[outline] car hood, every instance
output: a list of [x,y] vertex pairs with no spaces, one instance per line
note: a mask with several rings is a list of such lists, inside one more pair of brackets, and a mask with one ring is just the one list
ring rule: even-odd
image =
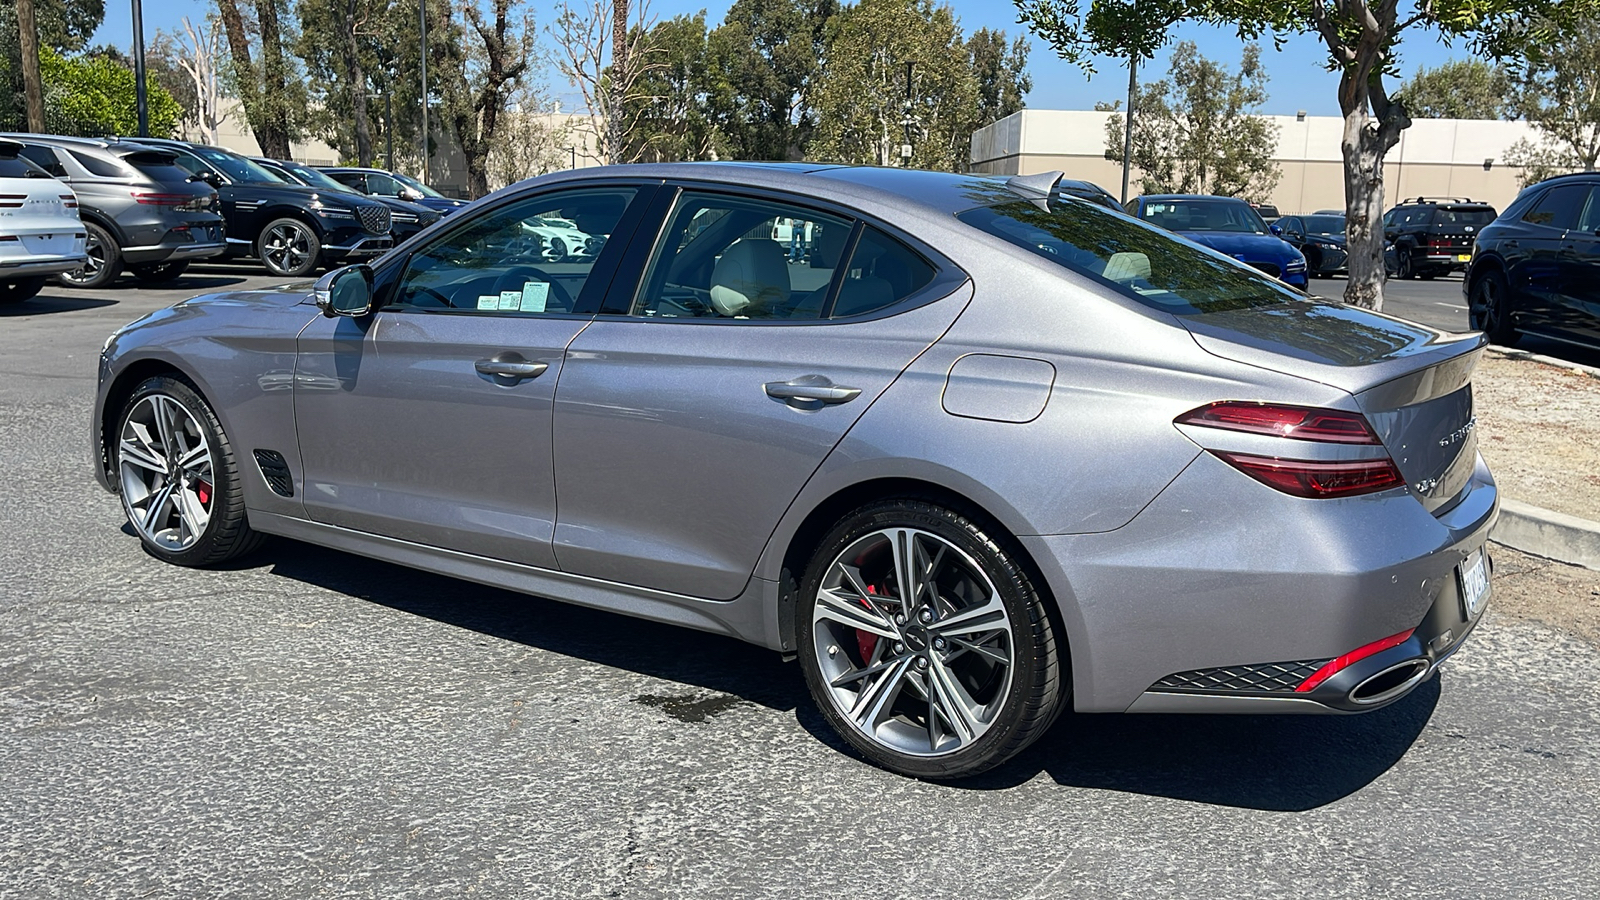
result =
[[303,280],[267,288],[230,291],[199,295],[180,302],[173,308],[180,308],[201,305],[215,306],[236,305],[268,305],[278,307],[291,307],[304,302],[310,302],[315,280]]
[[1215,232],[1178,232],[1185,238],[1216,250],[1227,255],[1241,255],[1258,258],[1281,258],[1289,246],[1276,236],[1239,233]]
[[1330,244],[1334,246],[1342,247],[1346,247],[1346,237],[1341,234],[1310,234],[1306,236],[1306,242],[1310,243],[1314,242],[1319,243]]
[[1481,333],[1449,333],[1369,310],[1324,301],[1310,300],[1179,317],[1201,348],[1217,356],[1261,368],[1310,379],[1355,393],[1480,347],[1486,342]]

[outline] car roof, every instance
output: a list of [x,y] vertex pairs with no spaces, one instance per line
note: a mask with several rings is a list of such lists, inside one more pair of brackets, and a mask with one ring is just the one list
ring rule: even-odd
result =
[[71,136],[32,134],[23,133],[3,133],[0,137],[25,144],[32,143],[64,149],[83,150],[102,150],[120,158],[137,152],[162,151],[166,149],[158,144],[119,138],[90,138]]
[[1249,206],[1248,202],[1240,198],[1215,195],[1193,194],[1151,194],[1142,196],[1138,199],[1147,200],[1219,200],[1239,203]]

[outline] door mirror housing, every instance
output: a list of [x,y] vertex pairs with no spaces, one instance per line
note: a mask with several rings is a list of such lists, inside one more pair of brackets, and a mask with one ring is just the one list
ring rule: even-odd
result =
[[206,171],[194,175],[190,177],[189,181],[199,181],[207,184],[214,188],[218,188],[222,186],[223,182],[220,176],[214,172]]
[[414,188],[408,187],[401,187],[399,195],[399,199],[414,202],[424,199],[424,194],[420,191]]
[[1282,237],[1284,233],[1281,227],[1278,224],[1274,223],[1269,225],[1269,231],[1274,235]]
[[322,276],[314,286],[315,303],[325,316],[363,317],[373,313],[374,288],[374,273],[370,266],[362,263],[337,269]]

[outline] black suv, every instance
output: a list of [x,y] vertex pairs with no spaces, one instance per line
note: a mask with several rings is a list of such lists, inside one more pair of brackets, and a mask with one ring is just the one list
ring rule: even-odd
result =
[[225,252],[223,217],[219,213],[218,192],[176,165],[176,156],[171,151],[126,141],[20,134],[6,136],[23,145],[20,153],[75,190],[87,236],[88,263],[82,269],[56,277],[63,283],[74,287],[97,288],[113,282],[125,267],[143,282],[165,282],[180,276],[192,260],[214,257]]
[[[371,199],[378,200],[390,208],[392,221],[391,234],[397,245],[440,219],[442,214],[424,206],[401,199],[370,194]],[[305,164],[262,157],[250,157],[253,161],[290,183],[363,196],[355,188],[335,180],[320,170]]]
[[1600,172],[1558,176],[1526,188],[1500,217],[1480,231],[1473,259],[1463,284],[1472,327],[1485,331],[1493,342],[1509,346],[1525,333],[1600,349]]
[[1383,219],[1385,238],[1390,245],[1386,250],[1386,264],[1391,274],[1402,279],[1421,278],[1425,280],[1465,268],[1470,260],[1477,232],[1494,220],[1497,212],[1491,206],[1464,198],[1436,198],[1418,197],[1403,201],[1386,213]]
[[346,261],[378,256],[392,247],[390,208],[368,197],[291,185],[245,157],[222,148],[166,139],[139,139],[145,143],[174,151],[178,165],[218,188],[227,225],[228,256],[256,256],[275,276],[300,277],[313,273],[319,266],[334,266]]

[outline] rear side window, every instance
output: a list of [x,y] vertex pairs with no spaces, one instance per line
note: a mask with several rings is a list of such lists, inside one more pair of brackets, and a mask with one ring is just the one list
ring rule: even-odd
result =
[[164,183],[181,183],[189,181],[192,172],[179,166],[175,155],[160,153],[134,153],[124,157],[123,162],[130,165],[140,173],[153,181]]
[[959,212],[958,220],[1108,287],[1144,305],[1179,315],[1195,315],[1279,304],[1304,298],[1274,280],[1248,267],[1150,226],[1082,202],[1052,203],[1046,211],[1023,199]]
[[47,173],[21,156],[0,156],[0,177],[7,178],[48,177]]
[[1523,221],[1529,224],[1558,229],[1574,228],[1581,207],[1588,195],[1590,188],[1586,185],[1569,184],[1552,188],[1539,198],[1523,217]]
[[128,174],[122,166],[89,154],[73,150],[68,151],[77,162],[92,175],[99,177],[124,177]]
[[831,313],[832,319],[867,314],[895,304],[920,290],[933,280],[936,271],[930,264],[904,245],[875,228],[868,227],[863,231],[840,284],[839,293]]

